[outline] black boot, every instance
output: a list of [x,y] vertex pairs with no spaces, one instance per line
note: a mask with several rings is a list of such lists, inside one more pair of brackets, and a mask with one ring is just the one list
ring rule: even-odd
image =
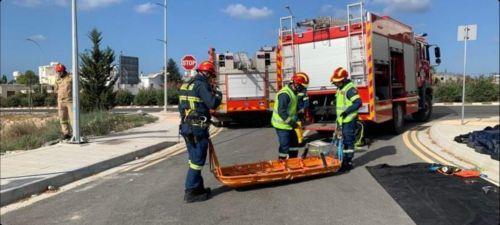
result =
[[353,169],[354,166],[351,160],[344,160],[342,163],[341,167],[339,171],[340,172],[347,172]]
[[211,194],[211,190],[210,188],[198,187],[200,188],[187,189],[185,190],[184,201],[187,203],[198,202],[205,201],[209,199]]

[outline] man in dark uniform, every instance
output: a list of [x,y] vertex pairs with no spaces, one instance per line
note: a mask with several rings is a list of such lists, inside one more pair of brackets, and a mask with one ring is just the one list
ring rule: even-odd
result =
[[199,201],[204,201],[210,198],[210,188],[205,188],[201,172],[206,160],[209,141],[209,127],[211,119],[210,110],[215,109],[220,105],[222,98],[222,92],[215,90],[211,87],[211,79],[215,79],[215,71],[214,64],[209,61],[203,61],[196,70],[198,74],[194,77],[183,84],[180,89],[179,102],[179,108],[181,119],[179,131],[185,140],[188,151],[189,165],[185,185],[185,194],[184,199],[187,203]]
[[337,87],[336,98],[336,105],[337,125],[341,126],[343,139],[344,151],[343,149],[344,156],[341,169],[345,171],[353,168],[352,160],[354,156],[356,137],[356,126],[359,108],[362,106],[362,102],[355,85],[352,81],[348,79],[348,73],[346,69],[339,67],[334,72],[330,79],[331,83]]

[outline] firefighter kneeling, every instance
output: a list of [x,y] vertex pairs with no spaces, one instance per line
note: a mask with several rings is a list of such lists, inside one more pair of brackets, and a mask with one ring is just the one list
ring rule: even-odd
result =
[[179,102],[179,109],[181,117],[181,122],[179,131],[185,140],[188,151],[189,165],[185,185],[185,192],[184,201],[189,202],[203,201],[209,199],[211,193],[210,188],[205,188],[201,172],[206,160],[209,142],[209,127],[211,119],[209,110],[217,108],[220,104],[222,99],[222,93],[211,87],[210,81],[215,78],[215,71],[213,63],[209,61],[204,61],[198,66],[197,70],[198,74],[183,84],[180,89]]
[[293,130],[299,125],[297,124],[298,118],[297,113],[299,101],[298,98],[298,94],[304,92],[308,85],[308,79],[298,73],[292,77],[292,82],[281,89],[276,96],[272,117],[271,122],[273,126],[276,130],[279,142],[279,159],[294,158],[298,156],[298,138],[296,132]]
[[337,126],[341,126],[344,149],[344,156],[342,164],[342,170],[349,170],[353,168],[352,159],[354,156],[356,134],[356,124],[358,115],[358,111],[362,104],[359,94],[353,82],[348,79],[348,72],[343,68],[339,67],[334,72],[330,79],[331,83],[337,87],[336,98],[336,104]]

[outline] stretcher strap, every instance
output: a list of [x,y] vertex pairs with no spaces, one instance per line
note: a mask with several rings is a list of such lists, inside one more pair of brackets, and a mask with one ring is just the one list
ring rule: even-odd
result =
[[222,173],[221,172],[220,165],[212,142],[210,138],[209,141],[209,153],[210,169],[213,174],[217,177],[220,177]]

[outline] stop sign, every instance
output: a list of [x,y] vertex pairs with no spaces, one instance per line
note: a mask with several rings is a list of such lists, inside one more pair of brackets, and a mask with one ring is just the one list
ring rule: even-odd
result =
[[184,69],[187,70],[193,70],[195,68],[196,64],[196,60],[194,56],[190,55],[187,55],[182,58],[181,63]]

